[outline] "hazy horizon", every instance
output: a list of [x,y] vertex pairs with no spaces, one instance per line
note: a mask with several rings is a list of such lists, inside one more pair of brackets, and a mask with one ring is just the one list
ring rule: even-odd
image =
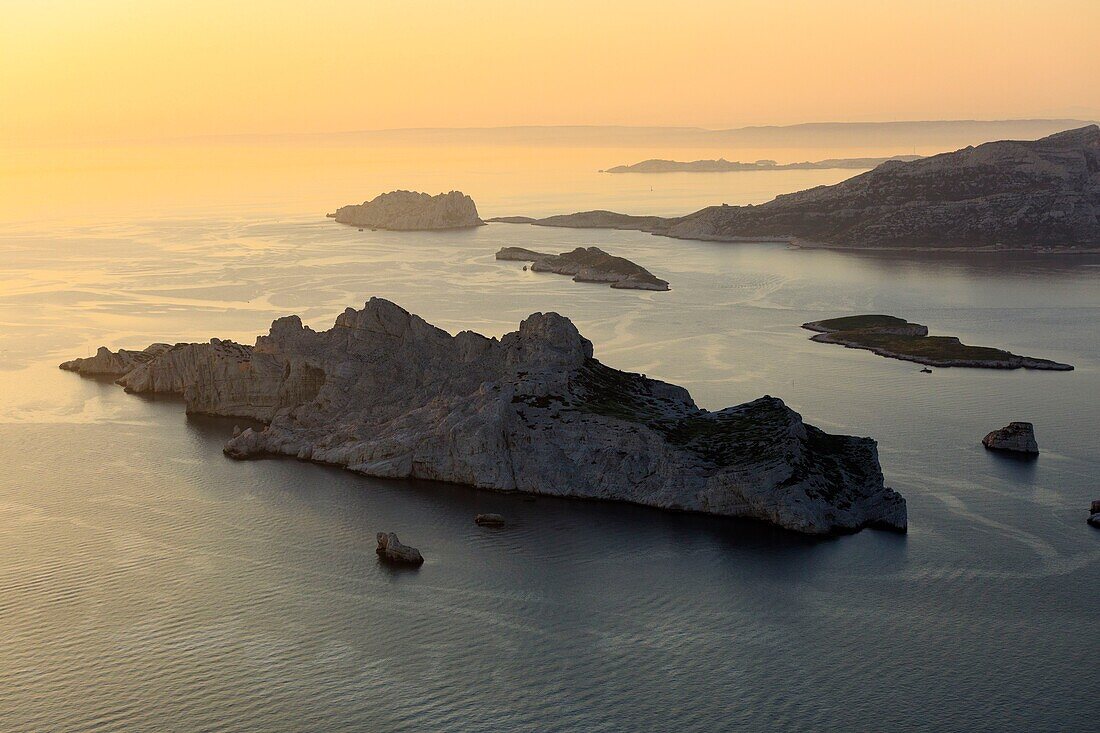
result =
[[270,1],[259,14],[247,6],[200,0],[184,8],[161,2],[49,0],[5,7],[0,28],[0,60],[7,72],[0,82],[0,145],[220,135],[312,134],[356,130],[582,125],[626,125],[717,129],[827,121],[964,120],[1100,118],[1100,85],[1095,74],[1095,29],[1100,26],[1100,5],[1084,0],[1055,0],[1038,13],[1027,3],[984,0],[963,4],[934,1],[917,5],[849,0],[826,4],[800,0],[781,7],[755,0],[729,4],[715,0],[675,5],[665,2],[556,3],[547,7],[494,0],[475,0],[461,4],[418,2],[353,4],[328,0],[305,9],[285,0]]

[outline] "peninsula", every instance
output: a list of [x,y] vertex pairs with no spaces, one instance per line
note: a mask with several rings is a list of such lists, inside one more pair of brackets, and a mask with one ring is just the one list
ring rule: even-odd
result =
[[712,206],[682,217],[631,216],[602,210],[537,219],[514,218],[497,220],[557,227],[634,229],[675,238],[720,241],[784,241],[800,245],[865,249],[1100,252],[1100,127],[1094,124],[1031,141],[998,141],[909,162],[889,161],[840,183],[779,196],[767,203],[755,206]]
[[1048,360],[1017,355],[1000,349],[965,345],[956,337],[928,336],[928,327],[892,316],[875,314],[849,316],[804,323],[801,327],[818,333],[810,339],[822,343],[839,344],[850,348],[865,349],[882,356],[939,367],[959,367],[1005,369],[1024,369],[1067,371],[1072,370],[1073,366]]
[[549,272],[571,276],[575,282],[609,283],[611,288],[669,291],[669,283],[655,276],[646,269],[627,259],[611,255],[596,247],[582,247],[557,255],[542,253],[519,247],[504,247],[496,253],[496,260],[532,261],[531,270],[538,272]]
[[780,164],[773,160],[758,160],[754,162],[729,161],[722,158],[715,160],[678,161],[659,159],[652,159],[629,165],[621,165],[599,171],[612,174],[631,173],[656,173],[689,172],[707,173],[785,170],[870,169],[888,161],[897,161],[910,162],[919,159],[923,156],[911,155],[900,155],[888,157],[841,158]]
[[341,466],[373,477],[433,479],[505,491],[623,501],[667,509],[756,519],[802,533],[826,535],[872,527],[906,530],[906,500],[885,485],[874,439],[828,434],[806,423],[779,399],[768,396],[715,412],[700,409],[684,388],[603,365],[570,320],[555,313],[534,313],[500,340],[465,331],[453,336],[386,300],[373,298],[361,310],[345,309],[328,331],[313,331],[296,316],[281,317],[251,346],[218,340],[154,348],[152,357],[117,358],[119,352],[104,351],[60,366],[85,375],[116,368],[117,383],[130,392],[180,394],[189,412],[257,419],[266,426],[235,433],[223,450],[233,459],[281,455]]
[[415,231],[457,229],[476,227],[484,224],[471,197],[457,191],[432,196],[426,193],[400,190],[381,194],[370,201],[341,207],[327,217],[335,219],[339,223],[368,228],[402,231]]

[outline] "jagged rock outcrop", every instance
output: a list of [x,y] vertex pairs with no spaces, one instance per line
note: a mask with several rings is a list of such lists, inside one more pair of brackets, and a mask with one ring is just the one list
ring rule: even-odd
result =
[[881,356],[941,367],[954,367],[1072,371],[1074,366],[1045,359],[1017,355],[1007,351],[990,347],[977,347],[964,344],[956,337],[940,336],[929,336],[926,326],[888,315],[873,314],[840,317],[805,323],[801,327],[818,333],[810,339],[816,342],[836,344],[851,348],[868,350]]
[[609,283],[611,288],[668,291],[670,283],[655,276],[643,267],[625,258],[614,256],[596,247],[582,247],[557,255],[542,253],[519,247],[504,247],[496,253],[496,260],[532,261],[531,270],[538,272],[550,272],[570,276],[577,282]]
[[371,476],[432,479],[507,491],[628,501],[651,506],[759,519],[800,532],[826,535],[870,526],[905,530],[905,499],[884,485],[873,439],[828,434],[807,424],[778,398],[767,397],[715,412],[699,409],[683,388],[605,366],[593,357],[592,346],[564,316],[536,312],[500,340],[465,331],[452,336],[386,300],[374,298],[361,310],[347,309],[328,331],[314,332],[294,316],[282,318],[251,348],[224,341],[176,346],[118,379],[128,390],[182,393],[189,411],[256,418],[268,423],[263,429],[245,429],[226,443],[225,454],[237,458],[284,455],[342,466]]
[[458,191],[433,196],[426,193],[399,190],[380,195],[361,204],[343,206],[328,216],[340,223],[361,227],[405,231],[435,230],[469,228],[484,224],[471,197]]
[[989,433],[983,438],[982,443],[986,449],[1034,455],[1038,455],[1039,451],[1035,437],[1033,424],[1029,422],[1020,422],[1014,421],[1004,427]]
[[887,161],[870,171],[837,184],[784,195],[759,206],[712,206],[680,218],[640,217],[597,211],[533,220],[536,225],[590,228],[636,229],[675,238],[727,241],[785,241],[856,248],[943,248],[1093,251],[1100,249],[1100,126],[1092,125],[1031,141],[998,141],[909,162]]
[[386,562],[397,565],[419,566],[423,564],[424,559],[418,549],[401,543],[395,533],[387,533],[380,532],[376,535],[377,543],[376,553]]

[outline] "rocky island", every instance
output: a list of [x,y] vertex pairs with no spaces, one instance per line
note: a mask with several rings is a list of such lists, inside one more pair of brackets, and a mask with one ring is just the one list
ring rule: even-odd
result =
[[432,196],[426,193],[399,190],[380,195],[365,203],[343,206],[327,217],[335,219],[339,223],[368,228],[402,231],[418,231],[468,228],[483,225],[472,198],[458,191]]
[[[594,359],[592,346],[566,317],[553,313],[535,313],[499,340],[465,330],[453,336],[386,300],[372,298],[361,310],[345,309],[328,331],[313,331],[296,316],[280,317],[253,346],[218,340],[156,348],[153,358],[115,362],[117,382],[128,391],[181,395],[189,412],[253,418],[266,424],[260,429],[245,429],[226,442],[225,454],[242,459],[279,455],[341,466],[371,476],[446,481],[505,491],[623,501],[655,507],[761,520],[798,532],[825,536],[870,527],[906,530],[906,500],[884,484],[874,439],[830,434],[807,424],[780,400],[769,396],[715,412],[700,409],[684,388],[609,367]],[[101,373],[108,361],[100,354],[60,366],[79,373]]]
[[868,350],[882,356],[940,367],[960,367],[1006,369],[1020,368],[1042,370],[1069,371],[1073,366],[1044,359],[1021,356],[1000,349],[965,345],[957,337],[929,336],[926,326],[888,315],[873,314],[849,316],[804,323],[801,327],[818,333],[810,339],[817,342],[837,344],[852,348]]
[[646,269],[627,259],[611,255],[596,247],[582,247],[557,255],[542,253],[519,247],[504,247],[496,253],[496,260],[532,261],[531,270],[538,272],[549,272],[570,276],[577,282],[609,283],[611,288],[669,291],[669,283],[655,276]]
[[616,174],[629,173],[656,173],[689,172],[709,173],[724,172],[743,172],[777,170],[869,169],[888,161],[896,160],[906,162],[918,160],[923,156],[911,155],[900,155],[887,157],[841,158],[780,164],[773,160],[759,160],[752,162],[729,161],[722,158],[715,160],[678,161],[659,159],[651,159],[630,165],[619,165],[599,172]]
[[783,241],[805,246],[892,249],[1014,250],[1076,252],[1100,252],[1100,127],[1094,124],[1031,141],[997,141],[908,162],[889,161],[840,183],[779,196],[767,203],[755,206],[712,206],[682,217],[631,216],[602,210],[536,219],[514,217],[494,220],[560,227],[634,229],[675,238],[720,241]]

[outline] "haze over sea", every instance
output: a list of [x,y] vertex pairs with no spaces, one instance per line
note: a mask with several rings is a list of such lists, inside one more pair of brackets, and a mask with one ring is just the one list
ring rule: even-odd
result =
[[[166,146],[8,150],[0,172],[0,575],[0,731],[747,730],[1066,731],[1094,729],[1100,674],[1095,655],[1100,534],[1084,524],[1089,501],[1100,496],[1100,258],[996,254],[879,255],[670,240],[633,232],[568,230],[496,224],[461,233],[361,232],[324,218],[324,213],[395,188],[469,193],[484,217],[601,209],[677,215],[714,203],[744,204],[849,177],[851,170],[609,176],[596,170],[653,157],[801,160],[914,152],[898,149],[683,151],[630,148],[369,147],[189,142]],[[909,535],[872,532],[814,542],[758,524],[590,502],[507,496],[449,485],[379,480],[289,460],[231,462],[220,453],[235,421],[185,416],[180,402],[127,396],[120,388],[57,370],[59,361],[111,348],[221,337],[250,342],[277,317],[294,312],[318,330],[372,296],[386,297],[450,332],[468,328],[499,337],[531,312],[555,310],[573,319],[604,363],[686,386],[701,406],[718,409],[772,393],[824,430],[876,437],[886,481],[909,500]],[[808,341],[803,321],[870,311],[897,315],[968,342],[1071,363],[1070,373],[935,369]],[[584,244],[630,258],[673,284],[669,293],[610,290],[493,259],[502,245],[556,252]],[[1012,419],[1034,421],[1042,455],[1029,463],[987,453],[979,439]],[[377,563],[374,535],[392,529],[428,559],[418,572],[392,572]],[[472,516],[491,510],[509,518],[504,530],[478,528]]]

